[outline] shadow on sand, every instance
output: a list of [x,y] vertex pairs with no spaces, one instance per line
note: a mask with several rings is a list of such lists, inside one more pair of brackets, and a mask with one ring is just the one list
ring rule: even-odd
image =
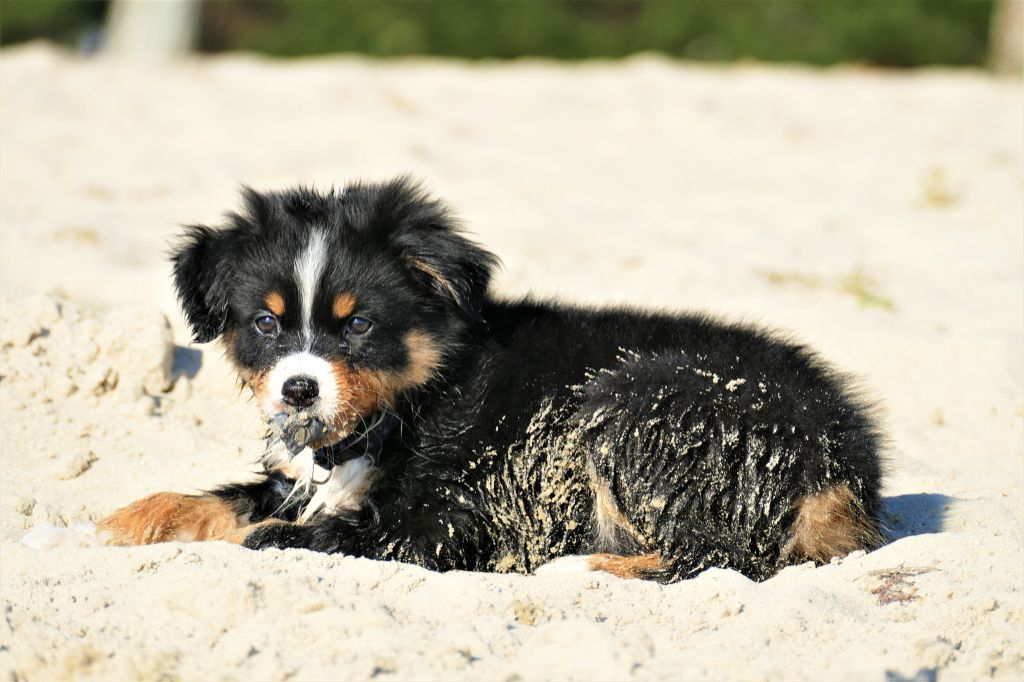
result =
[[943,530],[945,516],[948,508],[955,502],[957,498],[935,493],[921,493],[888,497],[883,499],[881,518],[886,537],[890,542],[911,536],[930,533],[937,533]]
[[172,366],[172,375],[175,379],[180,376],[184,376],[190,379],[194,379],[202,364],[202,353],[200,350],[179,346],[175,346],[173,355]]

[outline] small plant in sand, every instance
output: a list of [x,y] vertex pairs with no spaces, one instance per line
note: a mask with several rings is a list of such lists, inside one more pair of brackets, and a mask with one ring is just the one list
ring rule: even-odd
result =
[[961,196],[951,186],[944,169],[936,166],[931,168],[925,177],[923,187],[922,205],[933,208],[942,208],[947,207],[957,202]]
[[755,274],[760,278],[776,286],[794,286],[809,290],[829,290],[854,297],[860,306],[865,308],[874,307],[889,311],[895,311],[894,301],[880,291],[880,286],[876,280],[868,275],[861,266],[846,274],[829,280],[816,274],[796,271],[764,270],[756,270]]
[[877,595],[879,605],[886,605],[894,603],[903,604],[921,599],[918,593],[918,589],[908,578],[938,570],[934,567],[906,567],[902,565],[892,568],[880,569],[869,572],[869,575],[879,580],[879,584],[870,590],[870,594]]
[[876,307],[889,311],[893,311],[895,307],[893,301],[888,297],[881,293],[878,283],[860,267],[837,279],[836,286],[838,291],[855,297],[861,307]]

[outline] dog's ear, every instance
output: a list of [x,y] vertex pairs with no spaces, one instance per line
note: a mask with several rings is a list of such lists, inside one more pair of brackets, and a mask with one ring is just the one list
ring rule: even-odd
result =
[[455,304],[460,310],[473,319],[479,319],[481,310],[493,270],[498,261],[496,257],[461,234],[457,219],[443,202],[429,197],[414,183],[404,177],[381,186],[378,196],[378,207],[396,219],[397,228],[394,237],[408,266],[416,277],[431,286],[435,291]]
[[423,240],[408,250],[405,256],[406,262],[416,275],[428,282],[433,289],[450,300],[470,318],[479,319],[493,269],[497,261],[496,257],[460,234],[449,229],[429,227],[434,233],[422,234]]
[[174,282],[180,304],[193,333],[194,340],[200,343],[209,342],[225,332],[228,322],[228,306],[233,275],[231,265],[246,238],[259,232],[272,220],[276,207],[274,194],[262,194],[244,185],[241,189],[243,204],[242,212],[227,214],[227,226],[218,229],[200,225],[186,226],[184,235],[171,254]]
[[200,225],[186,226],[184,236],[172,255],[174,282],[180,304],[192,331],[194,340],[200,343],[208,342],[220,336],[226,329],[228,316],[229,276],[226,260],[228,253],[228,235],[224,232]]

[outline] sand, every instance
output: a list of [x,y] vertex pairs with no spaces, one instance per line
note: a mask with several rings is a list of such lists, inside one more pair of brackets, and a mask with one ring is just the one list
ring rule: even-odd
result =
[[[569,65],[546,63],[375,62],[344,58],[286,61],[229,56],[147,67],[77,59],[39,44],[0,53],[0,443],[0,672],[5,680],[96,679],[886,679],[1022,679],[1024,666],[1024,104],[1021,83],[971,71],[878,72],[870,70],[692,66],[644,56],[622,62]],[[72,524],[97,518],[147,493],[163,490],[187,492],[252,475],[262,432],[255,406],[240,393],[216,346],[192,346],[174,301],[165,253],[180,223],[214,221],[235,203],[240,182],[260,188],[384,178],[410,171],[454,204],[475,234],[504,259],[496,290],[673,309],[700,309],[789,331],[859,377],[882,407],[890,442],[885,517],[891,544],[820,567],[794,566],[760,585],[721,569],[669,587],[593,574],[508,575],[436,574],[411,566],[292,550],[255,553],[222,543],[33,551],[18,542],[37,523]]]

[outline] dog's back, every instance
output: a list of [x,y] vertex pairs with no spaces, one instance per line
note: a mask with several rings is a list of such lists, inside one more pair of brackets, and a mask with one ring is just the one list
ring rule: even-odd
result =
[[[482,506],[472,512],[487,520],[495,547],[486,568],[531,570],[561,555],[601,553],[641,558],[621,564],[623,572],[670,580],[686,577],[709,566],[733,567],[755,578],[766,578],[787,562],[821,560],[878,544],[879,442],[869,411],[850,391],[843,379],[803,348],[760,331],[718,323],[703,316],[658,315],[627,310],[590,310],[531,302],[490,304],[484,311],[491,333],[481,348],[471,377],[457,388],[463,403],[452,413],[425,411],[421,424],[426,439],[418,444],[441,479],[474,490]],[[437,484],[424,468],[425,486]]]

